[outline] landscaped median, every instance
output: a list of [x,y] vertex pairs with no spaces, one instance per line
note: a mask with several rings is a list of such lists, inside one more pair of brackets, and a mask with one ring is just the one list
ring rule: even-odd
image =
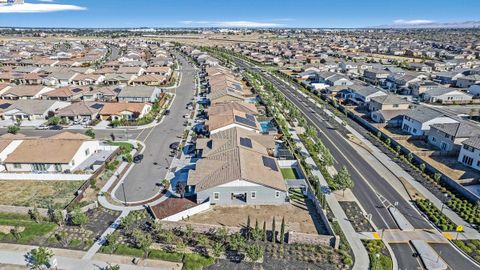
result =
[[418,199],[414,201],[416,202],[415,203],[422,212],[426,214],[429,220],[434,223],[437,227],[443,231],[451,231],[455,230],[456,226],[450,219],[431,203],[429,200],[425,199]]
[[369,256],[371,264],[370,269],[379,270],[393,270],[393,263],[387,248],[381,240],[362,240],[363,243],[367,249]]

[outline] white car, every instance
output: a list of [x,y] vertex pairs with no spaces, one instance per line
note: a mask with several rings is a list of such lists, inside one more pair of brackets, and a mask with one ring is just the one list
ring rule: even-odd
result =
[[49,128],[49,126],[47,125],[39,125],[41,126],[37,126],[36,129],[39,130],[48,130]]

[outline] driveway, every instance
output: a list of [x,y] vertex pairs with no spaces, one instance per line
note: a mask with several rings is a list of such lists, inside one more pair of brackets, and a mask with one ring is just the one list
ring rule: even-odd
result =
[[164,118],[162,123],[152,128],[145,129],[139,134],[138,139],[143,141],[146,146],[144,153],[144,158],[140,164],[136,164],[125,178],[123,182],[123,188],[121,185],[115,192],[115,197],[121,201],[136,202],[146,200],[154,196],[159,192],[159,188],[156,184],[160,183],[165,177],[169,166],[173,158],[168,156],[170,152],[169,145],[174,142],[179,142],[185,128],[182,123],[186,120],[182,116],[190,111],[185,108],[187,103],[194,97],[194,81],[195,71],[192,65],[187,62],[183,57],[178,56],[183,68],[183,77],[179,87],[173,90],[176,95],[174,100],[170,109],[170,114]]

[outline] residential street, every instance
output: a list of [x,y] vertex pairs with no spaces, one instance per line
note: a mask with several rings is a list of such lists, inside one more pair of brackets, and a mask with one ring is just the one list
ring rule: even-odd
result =
[[[416,229],[432,229],[431,225],[390,185],[388,181],[377,172],[349,143],[342,134],[331,125],[327,120],[322,118],[321,109],[306,98],[277,78],[266,73],[261,73],[265,78],[271,82],[292,102],[296,105],[301,112],[305,115],[307,120],[316,127],[319,132],[319,137],[331,152],[335,160],[334,165],[338,171],[344,164],[349,171],[354,182],[355,186],[352,191],[366,211],[372,215],[372,220],[379,229],[398,229],[398,227],[385,206],[389,204],[393,205],[398,201],[398,208],[401,212],[414,227]],[[396,257],[402,258],[399,262],[399,269],[412,269],[413,264],[421,267],[413,256],[405,256],[404,251],[411,249],[410,244],[398,244],[394,252]],[[467,260],[451,260],[449,256],[441,256],[453,269],[477,269],[476,265]],[[448,244],[438,244],[445,251],[441,254],[449,253],[454,254],[458,252]],[[252,68],[242,62],[237,61],[238,65],[244,68]],[[383,204],[377,193],[386,199],[386,205]]]
[[162,124],[141,131],[137,139],[145,143],[146,147],[144,153],[144,158],[140,164],[136,164],[124,180],[122,185],[118,187],[115,193],[115,197],[121,201],[134,202],[146,200],[156,195],[159,190],[158,184],[165,178],[168,168],[172,160],[169,156],[171,143],[179,142],[185,128],[182,123],[186,120],[182,117],[190,111],[186,108],[186,104],[191,101],[194,96],[194,81],[195,71],[192,65],[183,58],[177,55],[182,65],[182,80],[178,88],[174,90],[176,95],[170,110],[170,115],[164,118]]

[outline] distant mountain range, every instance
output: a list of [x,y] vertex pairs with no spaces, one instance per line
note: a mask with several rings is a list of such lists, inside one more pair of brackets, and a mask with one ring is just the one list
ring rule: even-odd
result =
[[439,23],[433,22],[433,23],[411,24],[399,24],[387,25],[383,25],[372,27],[373,28],[383,28],[404,29],[416,29],[427,28],[431,29],[452,28],[463,28],[461,29],[470,28],[480,28],[480,21],[468,21],[464,22],[444,23]]

